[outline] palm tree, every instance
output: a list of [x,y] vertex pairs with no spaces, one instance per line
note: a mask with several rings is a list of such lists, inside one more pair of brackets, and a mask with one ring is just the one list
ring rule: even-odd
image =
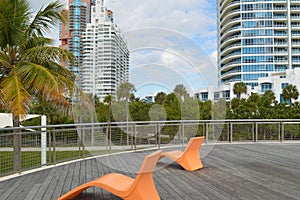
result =
[[158,92],[160,93],[157,93],[154,99],[155,99],[155,103],[162,105],[165,100],[166,96],[167,96],[166,93],[162,92]]
[[233,90],[234,94],[236,94],[238,99],[242,98],[241,97],[241,94],[246,93],[247,93],[247,87],[245,83],[243,82],[238,82],[234,84],[234,86]]
[[[43,9],[40,9],[35,16],[31,16],[29,0],[1,0],[0,7],[0,109],[13,113],[13,122],[14,126],[20,126],[20,118],[25,117],[32,106],[33,97],[40,98],[52,103],[57,106],[68,107],[70,104],[67,97],[71,97],[75,86],[74,81],[75,77],[70,71],[59,64],[59,62],[64,61],[73,63],[73,56],[67,51],[51,45],[54,41],[43,35],[48,31],[60,20],[64,20],[62,14],[63,5],[58,1],[51,3]],[[16,131],[14,143],[15,161],[19,163],[21,142],[20,132]],[[14,170],[19,170],[21,166],[14,166]]]
[[110,118],[111,114],[111,108],[113,99],[112,95],[107,95],[106,97],[105,95],[104,102],[108,104],[109,107],[108,112],[108,116],[107,119],[109,123],[111,120],[111,116]]
[[12,112],[14,117],[14,126],[19,126],[19,119],[25,116],[30,110],[32,103],[32,96],[45,99],[59,106],[69,105],[69,101],[66,97],[71,95],[75,86],[74,81],[75,77],[69,70],[57,63],[62,60],[73,62],[73,57],[69,52],[58,47],[50,46],[54,40],[47,38],[42,35],[51,28],[59,20],[63,20],[61,13],[63,5],[57,1],[38,11],[36,15],[32,18],[30,14],[29,0],[2,0],[0,6],[0,62],[0,105],[4,108],[6,112]]
[[283,89],[282,94],[282,96],[285,102],[286,101],[292,102],[292,98],[293,99],[297,100],[299,96],[299,94],[298,90],[296,86],[291,84],[289,84]]
[[[128,130],[129,112],[129,106],[128,101],[132,95],[135,91],[135,89],[134,85],[129,82],[125,82],[120,84],[116,92],[117,99],[120,100],[125,100],[126,102],[126,120],[127,124],[126,128],[127,140],[127,145],[128,143]],[[121,143],[122,141],[122,136],[121,138]]]
[[[111,110],[113,98],[112,95],[108,95],[104,98],[104,102],[107,103],[108,103],[108,115],[107,120],[108,126],[106,132],[106,138],[109,140],[107,141],[111,141],[111,129],[110,131],[111,127],[110,129],[111,115]],[[108,146],[111,147],[110,143]]]
[[175,86],[174,92],[179,99],[180,101],[181,102],[184,98],[185,97],[189,94],[188,93],[185,86],[183,84],[179,84]]

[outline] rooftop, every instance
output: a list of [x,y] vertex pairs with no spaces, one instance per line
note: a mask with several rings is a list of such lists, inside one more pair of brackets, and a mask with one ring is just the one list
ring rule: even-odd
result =
[[[176,163],[172,163],[166,157],[159,161],[153,177],[155,181],[156,187],[162,199],[257,199],[299,199],[300,193],[299,187],[300,183],[300,147],[299,143],[240,143],[238,144],[229,144],[203,145],[201,150],[202,162],[206,168],[192,172],[185,171]],[[49,168],[6,180],[0,182],[0,199],[14,200],[33,199],[56,199],[63,194],[75,187],[105,174],[115,172],[121,173],[128,176],[135,177],[135,172],[137,172],[143,160],[144,156],[150,153],[150,151],[138,151],[133,152],[118,154],[83,160]],[[101,199],[110,200],[119,198],[101,189],[95,187],[87,190],[76,199]],[[170,148],[162,151],[171,150]]]

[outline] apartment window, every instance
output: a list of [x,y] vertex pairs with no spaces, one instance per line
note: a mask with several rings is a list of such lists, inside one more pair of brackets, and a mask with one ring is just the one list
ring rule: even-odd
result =
[[204,92],[206,93],[202,93],[201,96],[201,101],[207,101],[208,99],[208,92]]
[[261,92],[263,92],[263,93],[269,90],[272,90],[272,84],[270,83],[262,83],[261,86]]
[[214,100],[217,100],[215,101],[219,100],[219,96],[220,96],[219,92],[214,92]]
[[289,84],[287,83],[282,83],[281,85],[281,89],[283,89]]
[[226,99],[230,99],[230,91],[228,90],[226,91],[221,92],[223,93],[223,98]]

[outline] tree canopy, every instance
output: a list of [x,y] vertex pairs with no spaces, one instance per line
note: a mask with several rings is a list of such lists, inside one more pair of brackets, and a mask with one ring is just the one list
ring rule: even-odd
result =
[[63,5],[58,1],[52,3],[37,12],[35,16],[31,16],[29,0],[2,0],[0,6],[0,100],[0,107],[7,112],[12,112],[14,116],[14,122],[19,124],[19,119],[28,113],[32,105],[34,97],[48,101],[57,106],[66,107],[70,106],[69,98],[71,98],[74,90],[76,87],[74,83],[75,78],[74,74],[64,67],[59,64],[62,61],[68,61],[73,64],[74,57],[71,53],[58,47],[52,46],[53,40],[43,36],[59,21],[64,20],[62,14]]
[[237,82],[239,83],[235,83],[234,86],[233,90],[234,94],[236,94],[239,99],[241,98],[241,94],[246,93],[247,93],[247,87],[245,83],[243,82]]

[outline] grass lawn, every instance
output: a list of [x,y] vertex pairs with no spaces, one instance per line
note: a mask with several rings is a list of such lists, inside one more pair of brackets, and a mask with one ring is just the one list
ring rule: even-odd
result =
[[[21,153],[21,169],[23,170],[38,167],[41,165],[41,152],[37,151],[25,151]],[[3,174],[12,173],[13,171],[13,152],[11,151],[3,151],[5,152],[0,152],[0,177],[2,173]],[[82,155],[82,151],[56,151],[56,163],[80,158]],[[53,164],[54,160],[53,156],[53,152],[51,152],[47,151],[47,164]],[[98,154],[103,153],[103,151],[99,152],[92,152],[92,153],[86,150],[84,153],[84,157],[87,157],[92,155],[93,154]]]

